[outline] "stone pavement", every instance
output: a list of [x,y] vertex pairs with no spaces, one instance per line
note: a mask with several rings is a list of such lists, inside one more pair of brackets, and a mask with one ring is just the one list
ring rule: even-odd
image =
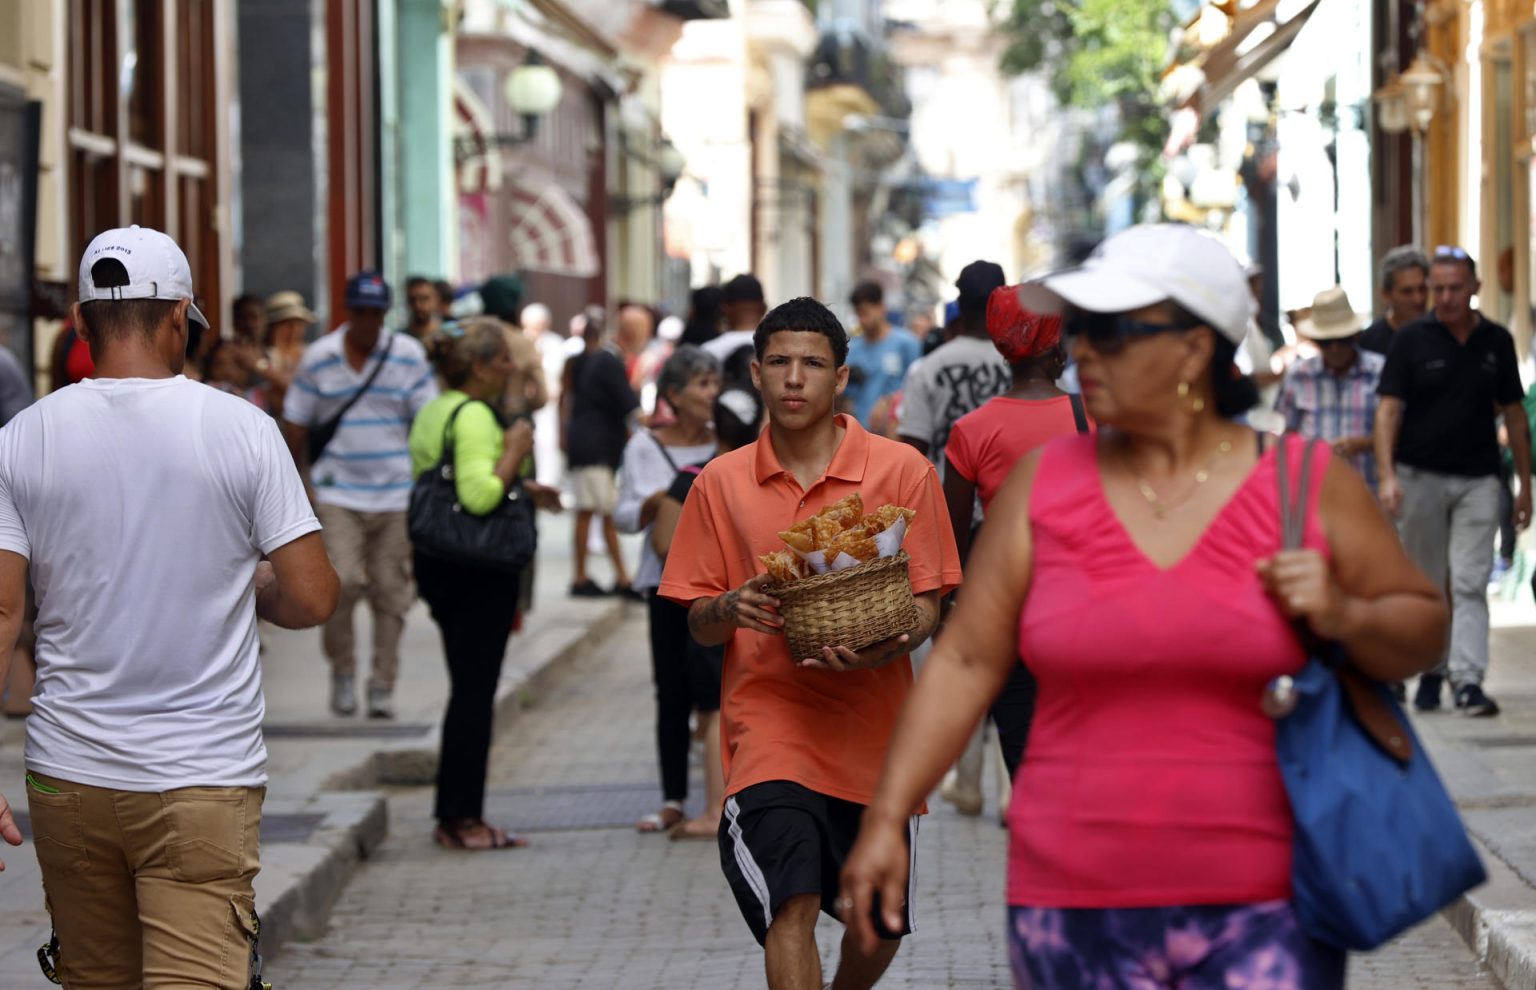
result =
[[[397,694],[397,718],[392,721],[335,718],[328,712],[328,674],[316,630],[293,632],[263,626],[269,785],[262,830],[262,872],[256,880],[257,903],[266,928],[262,949],[269,954],[287,938],[320,935],[330,910],[359,862],[381,845],[389,828],[380,784],[428,782],[435,769],[438,729],[448,689],[437,628],[419,604],[407,620]],[[541,539],[534,610],[525,617],[525,628],[512,639],[497,696],[498,729],[506,729],[544,692],[550,673],[608,635],[626,611],[618,599],[571,599],[565,594],[569,581],[570,517],[540,514]],[[18,848],[0,846],[7,869],[0,876],[0,988],[25,987],[42,982],[34,954],[49,932],[35,857],[29,842]],[[0,788],[25,816],[22,758],[25,724],[14,719],[0,721]],[[366,606],[356,610],[360,645],[371,642]],[[592,565],[599,582],[609,578],[607,564]],[[630,560],[636,559],[635,540],[626,540]]]
[[[493,754],[489,820],[532,833],[529,849],[477,854],[441,851],[430,842],[430,791],[421,787],[391,790],[391,839],[358,873],[337,906],[325,938],[289,947],[267,970],[278,990],[364,987],[393,990],[450,986],[728,990],[762,986],[761,956],[720,876],[719,855],[713,843],[679,842],[633,832],[631,823],[658,801],[651,729],[653,714],[643,622],[637,615],[601,650],[571,664],[546,701],[500,740]],[[1002,988],[1011,986],[1004,949],[1002,884],[1006,838],[992,814],[964,819],[939,800],[922,825],[919,842],[918,933],[903,947],[882,988]],[[1497,990],[1469,950],[1438,917],[1381,952],[1354,960],[1351,986],[1357,990]],[[824,959],[833,959],[841,927],[825,917],[818,932]]]

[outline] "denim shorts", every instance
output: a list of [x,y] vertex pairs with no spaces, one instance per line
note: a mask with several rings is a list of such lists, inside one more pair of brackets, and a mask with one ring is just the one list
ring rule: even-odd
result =
[[1051,909],[1009,907],[1008,939],[1011,963],[1017,990],[1336,990],[1344,988],[1346,952],[1312,939],[1302,929],[1291,903],[1280,901],[1242,905],[1114,909]]

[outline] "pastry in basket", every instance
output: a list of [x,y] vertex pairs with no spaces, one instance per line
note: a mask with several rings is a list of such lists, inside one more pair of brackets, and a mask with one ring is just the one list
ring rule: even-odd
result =
[[775,584],[788,584],[800,579],[809,573],[809,569],[797,555],[788,549],[759,556],[761,561]]
[[860,493],[852,493],[778,534],[789,550],[761,556],[761,561],[776,583],[780,585],[812,575],[854,566],[882,557],[893,556],[898,552],[907,527],[915,516],[913,509],[886,503],[867,515]]

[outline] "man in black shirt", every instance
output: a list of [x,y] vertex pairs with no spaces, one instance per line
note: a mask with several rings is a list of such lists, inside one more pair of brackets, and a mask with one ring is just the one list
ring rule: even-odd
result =
[[1396,330],[1424,316],[1428,302],[1427,283],[1430,265],[1424,254],[1416,246],[1404,245],[1388,251],[1381,265],[1381,294],[1386,307],[1384,315],[1373,322],[1363,333],[1359,342],[1360,349],[1386,355]]
[[609,594],[587,575],[588,536],[593,518],[597,517],[617,579],[611,593],[633,598],[639,594],[632,588],[612,516],[618,498],[615,477],[639,402],[629,382],[622,359],[608,338],[603,310],[590,306],[586,312],[585,351],[569,358],[563,371],[560,408],[562,446],[566,454],[575,507],[571,596],[594,597]]
[[1444,586],[1449,568],[1453,620],[1447,664],[1439,671],[1421,676],[1414,704],[1421,712],[1438,709],[1444,670],[1452,682],[1456,708],[1466,715],[1495,716],[1499,708],[1480,688],[1489,663],[1487,585],[1498,522],[1499,452],[1495,418],[1503,412],[1520,487],[1515,509],[1516,525],[1523,529],[1531,520],[1531,450],[1513,341],[1506,329],[1482,317],[1470,304],[1479,287],[1474,260],[1461,248],[1440,248],[1432,261],[1429,282],[1434,311],[1396,332],[1381,376],[1375,434],[1381,505],[1399,519],[1399,530],[1410,557],[1439,586]]

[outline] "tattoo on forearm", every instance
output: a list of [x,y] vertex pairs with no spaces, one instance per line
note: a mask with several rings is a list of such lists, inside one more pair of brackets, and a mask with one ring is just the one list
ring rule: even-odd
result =
[[696,634],[703,629],[724,622],[733,623],[739,591],[734,590],[708,601],[695,613],[690,613],[690,630]]

